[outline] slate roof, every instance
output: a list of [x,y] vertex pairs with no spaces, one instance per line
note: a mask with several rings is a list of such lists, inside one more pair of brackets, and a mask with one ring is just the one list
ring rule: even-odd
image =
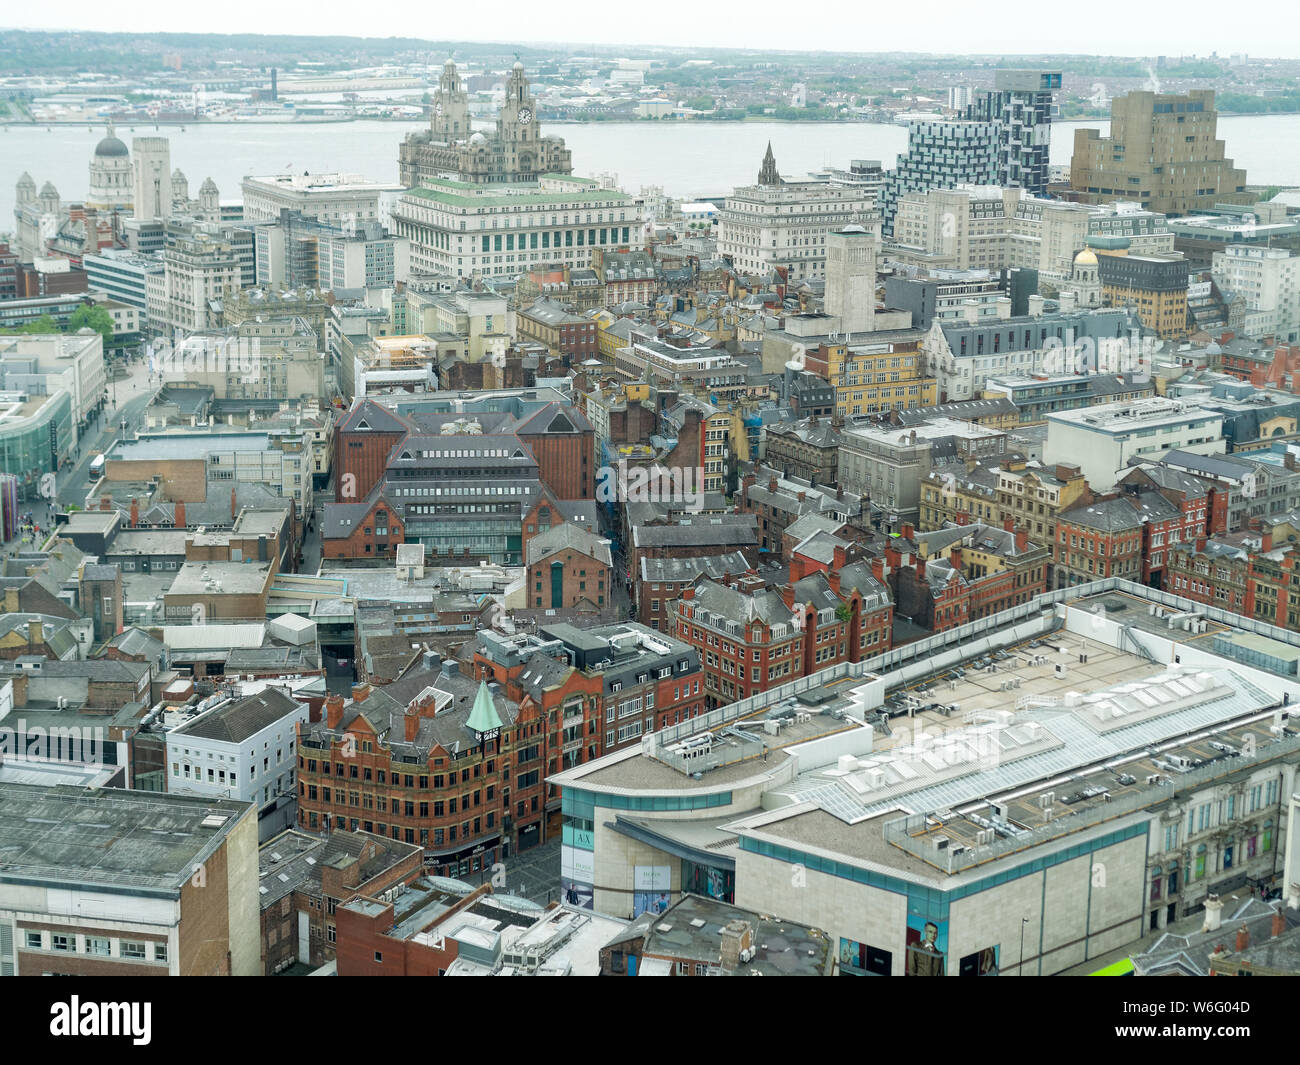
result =
[[302,708],[302,704],[277,688],[268,687],[253,695],[221,705],[174,730],[174,734],[180,734],[234,744],[238,744]]
[[566,522],[552,527],[530,539],[527,545],[527,564],[532,566],[562,551],[572,549],[607,567],[613,564],[609,541],[596,536],[581,527]]

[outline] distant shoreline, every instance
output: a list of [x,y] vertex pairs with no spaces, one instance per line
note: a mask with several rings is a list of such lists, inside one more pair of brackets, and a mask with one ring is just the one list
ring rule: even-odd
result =
[[[345,125],[356,122],[374,122],[398,124],[419,124],[423,119],[408,117],[389,117],[365,115],[342,118],[297,118],[285,120],[248,120],[199,118],[187,120],[142,121],[132,124],[114,119],[115,126],[133,131],[142,128],[170,129],[196,127],[328,126]],[[795,125],[847,125],[906,126],[896,121],[853,118],[818,119],[799,119],[771,116],[747,116],[739,119],[717,119],[651,120],[635,118],[593,119],[543,119],[547,125],[599,126],[604,125],[653,125],[660,126],[763,123],[779,123]],[[89,131],[104,124],[102,120],[81,120],[0,121],[0,129],[74,128],[85,125]],[[1296,117],[1299,111],[1242,112],[1218,111],[1219,118]],[[1111,120],[1109,115],[1057,118],[1053,124],[1107,122]]]

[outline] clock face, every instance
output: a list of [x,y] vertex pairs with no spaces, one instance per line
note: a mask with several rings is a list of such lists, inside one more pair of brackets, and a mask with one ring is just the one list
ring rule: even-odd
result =
[[530,108],[524,107],[518,113],[518,118],[521,123],[526,124],[530,122],[532,118],[532,113]]

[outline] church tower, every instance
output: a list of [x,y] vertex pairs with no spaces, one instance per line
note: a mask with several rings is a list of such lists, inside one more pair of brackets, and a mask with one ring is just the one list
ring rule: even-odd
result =
[[448,58],[445,62],[438,89],[435,93],[432,108],[431,129],[433,140],[447,142],[466,139],[471,131],[467,91],[452,59]]
[[777,170],[774,155],[770,141],[769,141],[758,177],[758,185],[763,186],[781,185],[783,182]]

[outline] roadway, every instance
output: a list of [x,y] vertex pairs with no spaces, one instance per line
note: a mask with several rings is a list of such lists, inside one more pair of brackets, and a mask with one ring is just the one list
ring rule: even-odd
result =
[[147,366],[141,362],[131,366],[129,377],[108,383],[107,390],[110,401],[102,416],[80,438],[78,456],[73,467],[58,472],[56,499],[61,506],[83,507],[91,485],[89,466],[95,452],[103,452],[123,436],[122,424],[125,420],[128,436],[142,426],[144,412],[158,389],[157,382],[150,383]]

